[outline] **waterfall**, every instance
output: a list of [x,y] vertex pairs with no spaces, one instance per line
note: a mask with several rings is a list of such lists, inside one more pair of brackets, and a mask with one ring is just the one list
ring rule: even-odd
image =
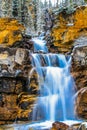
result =
[[71,120],[75,119],[74,112],[74,101],[72,97],[73,97],[74,91],[74,87],[75,85],[72,77],[70,73],[70,67],[71,57],[67,56],[67,57],[61,54],[53,54],[50,53],[46,54],[32,54],[32,65],[35,67],[38,74],[38,77],[40,94],[35,105],[33,112],[33,120],[42,120],[47,121],[45,120],[51,121],[60,120],[64,121],[65,120]]
[[[57,54],[47,53],[48,51],[43,41],[43,40],[37,39],[32,39],[35,40],[34,45],[35,43],[34,48],[35,52],[42,51],[46,53],[32,53],[31,56],[32,64],[33,68],[30,72],[29,78],[31,78],[31,72],[32,74],[34,69],[37,72],[38,76],[37,78],[38,82],[39,96],[38,94],[37,100],[34,105],[33,111],[32,114],[32,122],[30,123],[22,124],[16,125],[18,124],[14,124],[13,127],[9,125],[8,127],[10,128],[14,128],[14,130],[31,130],[29,129],[38,130],[47,130],[52,127],[52,122],[57,121],[64,121],[67,123],[68,121],[68,125],[73,123],[73,119],[75,124],[76,123],[77,123],[74,113],[74,98],[73,100],[74,90],[75,86],[74,81],[70,73],[71,59],[71,57],[70,56],[66,56],[62,54]],[[38,44],[38,40],[39,40],[39,46]]]

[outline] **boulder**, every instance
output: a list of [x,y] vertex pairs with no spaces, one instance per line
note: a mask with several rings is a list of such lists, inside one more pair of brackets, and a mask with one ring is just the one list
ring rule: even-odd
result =
[[52,126],[51,130],[68,130],[69,126],[66,124],[61,122],[57,122],[57,121],[53,123]]
[[[56,121],[56,122],[53,123],[52,126],[51,130],[85,130],[83,129],[78,129],[82,126],[81,123],[76,123],[72,122],[74,123],[72,125],[68,124],[68,121],[66,125],[66,123]],[[85,122],[82,123],[83,125],[84,123]]]
[[83,124],[82,122],[79,128],[79,130],[87,130],[87,122],[83,122]]

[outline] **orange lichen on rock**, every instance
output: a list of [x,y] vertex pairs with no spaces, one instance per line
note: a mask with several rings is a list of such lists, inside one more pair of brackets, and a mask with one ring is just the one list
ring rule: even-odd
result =
[[18,22],[17,20],[10,18],[0,18],[0,44],[2,44],[6,46],[12,45],[17,41],[21,41],[22,39],[22,35],[21,35],[24,30],[25,30],[24,26],[19,23]]
[[54,39],[54,46],[59,46],[59,48],[61,44],[64,46],[68,45],[72,45],[72,43],[73,41],[81,36],[85,36],[83,35],[87,36],[87,7],[85,6],[81,6],[83,7],[78,7],[75,12],[74,12],[71,14],[70,15],[63,12],[61,12],[57,17],[56,15],[56,19],[57,23],[56,21],[54,28],[52,30],[52,34],[51,34]]

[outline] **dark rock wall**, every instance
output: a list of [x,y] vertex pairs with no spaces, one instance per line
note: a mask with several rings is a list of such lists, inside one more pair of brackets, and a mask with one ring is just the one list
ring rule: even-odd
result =
[[[6,124],[13,121],[18,120],[28,120],[32,118],[30,116],[32,111],[33,105],[36,100],[36,99],[38,92],[38,87],[37,74],[35,70],[34,70],[32,71],[31,59],[31,57],[29,51],[26,49],[18,48],[6,48],[0,47],[0,124],[1,124],[5,123]],[[31,70],[32,72],[32,73],[30,76]]]
[[76,98],[75,107],[75,112],[78,117],[85,119],[87,119],[87,44],[85,44],[83,43],[82,45],[80,44],[74,47],[72,54],[72,66],[71,71],[75,81],[76,85],[76,91],[77,93],[75,94]]

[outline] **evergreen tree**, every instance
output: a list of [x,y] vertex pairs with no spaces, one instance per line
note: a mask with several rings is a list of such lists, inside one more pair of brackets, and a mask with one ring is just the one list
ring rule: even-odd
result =
[[18,15],[18,10],[19,12],[18,7],[18,0],[13,0],[13,5],[12,9],[13,7],[12,15],[15,17],[19,16]]
[[2,17],[2,0],[0,0],[0,17]]
[[[74,8],[76,6],[81,5],[87,2],[87,0],[54,0],[52,2],[52,0],[44,0],[44,2],[43,2],[40,0],[0,0],[0,17],[13,17],[20,21],[22,23],[28,28],[29,28],[30,31],[34,31],[33,32],[42,30],[43,26],[43,21],[44,17],[43,19],[44,12],[43,10],[48,8],[53,9],[54,7],[61,8],[66,7],[68,7],[68,10],[70,10]],[[53,2],[54,1],[54,6],[53,8]],[[60,5],[59,2],[59,1],[60,1]]]
[[45,0],[44,3],[44,7],[47,8],[48,7],[48,3],[47,0]]
[[0,0],[0,16],[3,17],[12,17],[12,1],[10,0]]
[[56,8],[57,6],[58,8],[59,0],[57,0],[56,4]]
[[43,9],[42,7],[41,9],[41,4],[40,6],[41,0],[37,0],[37,32],[40,32],[42,30],[43,26],[43,12],[44,14]]
[[49,0],[49,8],[52,8],[52,4],[51,0]]

